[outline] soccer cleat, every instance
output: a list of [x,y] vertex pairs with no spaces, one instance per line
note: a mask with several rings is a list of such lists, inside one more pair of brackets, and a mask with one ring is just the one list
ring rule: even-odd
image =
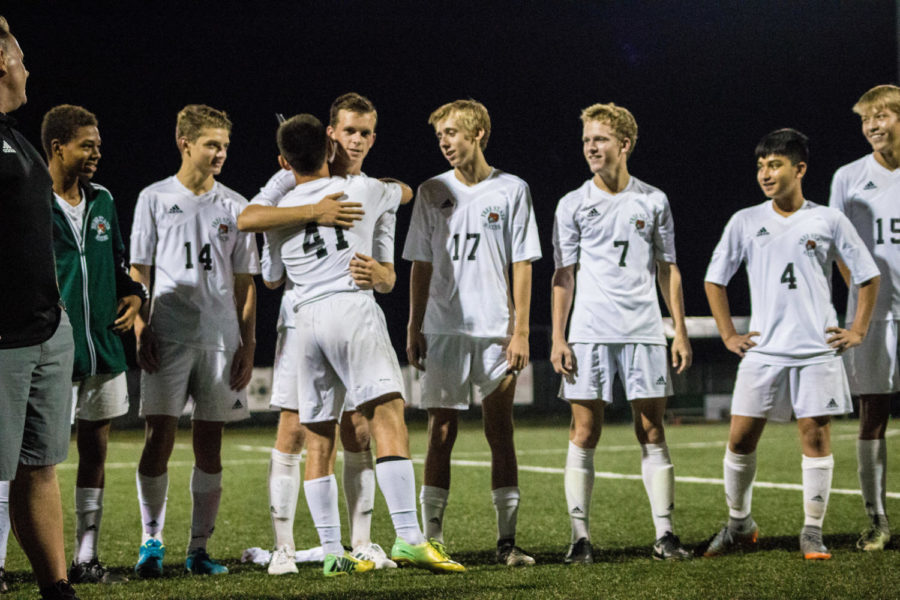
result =
[[693,556],[689,551],[682,546],[679,538],[670,531],[668,531],[661,537],[655,541],[652,552],[652,557],[657,560],[684,560],[689,559]]
[[580,538],[575,542],[571,543],[563,561],[567,564],[591,564],[594,562],[593,551],[590,541],[586,538]]
[[210,557],[205,548],[195,548],[189,552],[185,562],[185,571],[194,575],[219,575],[229,573],[227,568]]
[[268,566],[268,574],[272,575],[295,574],[299,572],[294,558],[296,553],[287,545],[281,545],[273,554]]
[[139,553],[139,559],[135,567],[135,573],[142,578],[153,578],[162,576],[163,566],[163,559],[165,555],[165,547],[160,540],[150,539],[140,546]]
[[376,543],[371,543],[359,546],[352,551],[352,556],[357,559],[370,561],[374,563],[376,569],[397,568],[397,563],[390,559],[382,548]]
[[800,535],[800,548],[806,560],[829,560],[832,556],[823,543],[821,527],[813,526],[804,526]]
[[703,555],[705,557],[713,557],[742,550],[754,550],[757,548],[759,531],[758,526],[751,520],[750,525],[745,532],[739,532],[731,530],[727,524],[716,534],[711,538]]
[[73,562],[68,571],[68,580],[74,584],[104,584],[123,583],[129,581],[124,576],[108,571],[99,561],[96,557],[90,561],[77,564]]
[[411,545],[398,536],[392,548],[391,559],[401,566],[407,565],[432,571],[436,573],[449,572],[462,572],[466,570],[464,566],[450,558],[446,551],[445,546],[434,538],[426,542],[416,545]]
[[496,551],[497,563],[509,566],[527,566],[535,564],[535,559],[529,555],[522,549],[514,544],[513,540],[503,540],[498,542]]
[[78,597],[74,589],[67,580],[60,580],[52,585],[40,588],[40,592],[42,600],[78,600]]
[[8,592],[8,585],[5,568],[0,566],[0,594]]
[[872,519],[870,527],[862,532],[861,536],[856,544],[857,548],[864,551],[882,551],[890,539],[890,533],[889,526],[886,515],[875,515]]
[[354,572],[367,572],[375,569],[375,565],[372,561],[366,560],[361,560],[354,557],[349,553],[345,551],[340,557],[333,554],[326,554],[323,566],[323,574],[327,577],[331,577],[344,575],[348,575]]

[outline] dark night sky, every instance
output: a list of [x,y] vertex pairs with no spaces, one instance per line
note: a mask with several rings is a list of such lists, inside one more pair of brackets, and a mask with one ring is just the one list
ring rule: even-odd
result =
[[[363,169],[370,175],[398,177],[414,186],[447,168],[426,120],[432,109],[449,100],[471,96],[489,107],[493,125],[487,162],[526,180],[531,186],[545,258],[535,264],[532,322],[534,358],[547,358],[544,329],[549,326],[549,281],[553,270],[550,234],[556,200],[590,176],[581,155],[579,109],[597,101],[612,101],[630,108],[639,124],[639,141],[629,165],[632,174],[666,191],[673,208],[688,315],[709,314],[701,286],[706,263],[728,217],[737,209],[762,200],[755,182],[753,148],[761,136],[777,127],[794,126],[811,137],[811,165],[804,185],[807,198],[825,203],[833,170],[869,151],[850,106],[875,83],[897,83],[896,7],[892,1],[713,0],[625,2],[548,0],[527,2],[205,2],[16,2],[2,8],[27,55],[29,103],[16,112],[21,128],[37,146],[41,115],[57,103],[78,103],[98,114],[104,154],[96,180],[113,190],[127,237],[137,194],[146,185],[176,172],[179,160],[174,141],[174,115],[186,103],[204,103],[226,110],[234,122],[231,151],[221,181],[250,198],[276,168],[275,113],[313,112],[325,120],[330,102],[339,93],[355,90],[372,98],[379,110],[378,140]],[[405,343],[408,267],[399,257],[409,219],[408,208],[397,221],[397,287],[392,295],[380,298],[398,350]],[[258,364],[271,364],[278,295],[260,290]],[[732,299],[735,314],[750,312],[740,279]]]

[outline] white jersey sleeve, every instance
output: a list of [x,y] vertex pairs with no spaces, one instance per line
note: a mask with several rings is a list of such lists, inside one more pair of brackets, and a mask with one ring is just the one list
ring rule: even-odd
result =
[[419,187],[417,191],[410,224],[403,250],[403,259],[410,261],[433,262],[432,241],[434,230],[433,222],[435,217],[432,213],[435,209],[434,202],[430,196],[430,190],[433,186],[427,182]]
[[517,189],[512,198],[511,235],[511,242],[512,246],[511,257],[512,262],[521,262],[525,261],[532,262],[541,258],[541,251],[533,205],[529,187],[523,181],[521,186]]
[[157,241],[157,233],[154,215],[154,196],[145,189],[139,194],[135,209],[130,240],[130,255],[132,264],[153,265],[154,261]]
[[278,205],[279,201],[297,185],[292,171],[281,169],[270,177],[267,182],[253,198],[249,204],[272,207]]

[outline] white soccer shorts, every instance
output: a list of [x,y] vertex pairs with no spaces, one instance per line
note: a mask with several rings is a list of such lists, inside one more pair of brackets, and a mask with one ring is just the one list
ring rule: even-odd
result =
[[98,374],[73,383],[72,388],[72,424],[77,419],[88,421],[98,421],[110,419],[126,414],[129,407],[126,376],[124,372],[116,374]]
[[492,393],[510,372],[506,356],[508,338],[481,338],[463,335],[425,334],[427,348],[424,374],[422,380],[422,408],[441,408],[459,410],[467,410],[469,406],[469,384],[478,386],[483,398]]
[[299,307],[295,316],[295,331],[286,339],[293,347],[286,350],[295,362],[290,384],[286,388],[295,387],[298,400],[299,416],[302,423],[325,422],[339,419],[342,411],[357,410],[361,405],[385,395],[394,393],[403,395],[404,387],[397,357],[390,340],[382,311],[370,295],[357,292],[335,294]]
[[893,320],[871,321],[868,333],[861,345],[846,351],[843,355],[844,364],[846,369],[852,394],[857,395],[880,394],[888,394],[900,391],[900,365],[898,361],[898,320]]
[[228,422],[249,418],[249,411],[246,388],[237,392],[230,388],[230,371],[234,353],[229,351],[201,349],[165,340],[159,340],[160,369],[155,373],[141,372],[141,416],[160,415],[180,417],[190,396],[194,402],[192,419],[215,422]]
[[784,422],[790,421],[792,409],[797,418],[807,418],[832,415],[840,415],[853,412],[847,376],[841,359],[836,357],[820,363],[792,366],[766,364],[753,357],[744,357],[738,368],[731,408],[731,414]]
[[559,397],[565,400],[602,400],[608,404],[613,402],[613,383],[617,372],[623,384],[627,400],[668,397],[673,394],[668,362],[668,353],[666,345],[658,345],[634,343],[613,344],[593,343],[571,343],[571,347],[576,361],[577,372],[571,382],[564,377],[560,388]]

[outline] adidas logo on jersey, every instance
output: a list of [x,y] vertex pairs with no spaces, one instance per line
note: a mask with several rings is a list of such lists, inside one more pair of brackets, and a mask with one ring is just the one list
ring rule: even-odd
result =
[[828,403],[827,406],[828,409],[838,408],[838,404],[836,402],[834,398],[831,398]]
[[167,214],[183,214],[183,211],[179,208],[177,204],[171,207],[167,212]]
[[4,139],[2,146],[2,152],[5,153],[9,154],[13,154],[17,153],[15,149],[5,140]]
[[442,209],[451,208],[453,207],[453,202],[449,199],[445,199],[440,208]]
[[237,399],[233,405],[231,409],[236,410],[243,408],[243,404],[241,403],[240,399]]
[[666,384],[666,380],[665,377],[661,376],[656,380],[656,385],[664,385]]
[[593,207],[587,212],[587,217],[598,217],[600,216],[600,212],[595,209],[597,208]]
[[[870,180],[863,188],[863,190],[870,190],[877,189],[877,187],[875,183]],[[6,151],[5,146],[4,147],[4,151]]]
[[769,235],[769,233],[764,226],[756,233],[757,238],[758,237],[768,235]]

